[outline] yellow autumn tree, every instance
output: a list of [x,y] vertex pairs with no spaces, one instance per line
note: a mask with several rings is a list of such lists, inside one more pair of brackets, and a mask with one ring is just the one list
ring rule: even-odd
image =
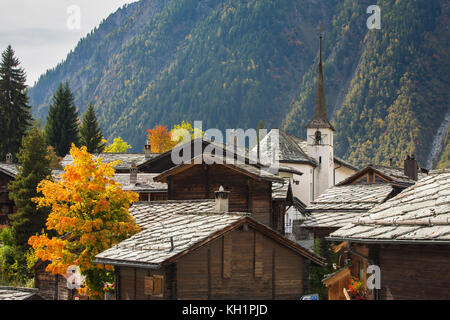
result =
[[42,192],[43,196],[33,199],[39,207],[49,207],[51,210],[46,223],[49,232],[56,232],[57,237],[51,237],[46,234],[37,235],[30,238],[28,243],[33,247],[36,258],[52,262],[47,266],[47,271],[57,274],[65,275],[69,266],[76,265],[80,267],[81,272],[86,278],[86,284],[90,298],[101,298],[103,283],[112,281],[111,266],[102,266],[93,263],[96,255],[137,233],[139,229],[129,211],[130,205],[138,200],[138,195],[132,192],[124,191],[121,186],[113,180],[115,173],[114,167],[116,163],[102,163],[100,158],[94,161],[94,157],[88,153],[86,147],[79,149],[73,145],[70,151],[73,158],[73,164],[65,167],[65,171],[57,181],[43,180],[38,186],[38,192]]

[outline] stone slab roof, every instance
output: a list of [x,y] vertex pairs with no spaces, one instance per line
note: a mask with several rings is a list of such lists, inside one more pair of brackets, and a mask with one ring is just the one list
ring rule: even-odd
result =
[[[288,134],[281,130],[277,129],[272,129],[274,130],[269,131],[265,137],[261,140],[260,145],[260,149],[261,159],[267,159],[272,160],[274,157],[274,151],[272,145],[276,140],[276,134],[278,131],[278,140],[279,148],[278,157],[279,161],[292,162],[304,163],[309,164],[316,166],[317,164],[315,160],[307,156],[306,154],[298,145]],[[257,152],[257,145],[252,150],[253,153]]]
[[302,226],[307,227],[319,227],[323,228],[338,227],[342,227],[352,222],[363,214],[386,200],[394,188],[388,184],[370,184],[368,185],[353,185],[335,186],[327,190],[306,208],[307,216],[303,221]]
[[18,173],[18,168],[16,164],[0,163],[0,171],[5,173],[6,174],[12,176],[10,177],[15,177]]
[[129,211],[145,230],[96,256],[98,262],[106,263],[110,262],[132,264],[158,265],[190,248],[195,244],[207,238],[246,217],[247,214],[236,213],[232,214],[218,214],[213,212],[214,201],[169,202],[153,203],[140,203],[132,206]]
[[[392,178],[395,182],[406,183],[415,183],[415,181],[409,177],[404,174],[404,169],[392,167],[377,165],[370,165],[371,167]],[[418,178],[419,180],[424,178],[428,175],[419,170],[418,174]]]
[[330,235],[330,240],[336,239],[340,240],[345,239],[364,242],[377,242],[381,241],[388,242],[441,242],[450,243],[450,171],[439,173],[433,173],[405,190],[395,197],[375,207],[362,216],[357,221],[338,230]]
[[379,204],[385,200],[393,190],[392,186],[388,184],[380,184],[354,185],[335,186],[328,189],[307,207],[307,210],[313,212],[325,210],[333,210],[337,211],[348,210],[368,210]]
[[137,203],[130,208],[130,212],[135,218],[137,223],[143,228],[141,232],[103,252],[96,256],[96,263],[154,268],[159,268],[163,263],[176,258],[199,245],[237,226],[241,223],[248,223],[268,234],[273,238],[318,264],[324,265],[322,258],[250,218],[248,213],[214,213],[215,200],[199,200],[197,201],[173,201]]
[[284,182],[273,182],[272,185],[272,199],[287,199],[288,197],[289,185],[290,181],[289,178],[283,178],[284,180]]
[[26,288],[6,287],[0,287],[0,300],[27,300],[33,297],[38,294],[39,290],[37,289]]
[[128,191],[141,192],[149,191],[150,192],[166,192],[168,188],[168,184],[154,181],[154,177],[158,174],[138,173],[137,176],[137,183],[135,184],[130,183],[130,174],[123,174],[119,173],[114,176],[114,180],[122,185],[124,190]]
[[301,226],[307,228],[339,228],[347,225],[351,223],[356,219],[360,217],[362,213],[361,212],[347,211],[342,212],[322,212],[312,213],[307,216],[303,221]]
[[213,212],[215,209],[215,200],[192,200],[180,201],[171,200],[167,201],[143,202],[134,203],[130,209],[130,213],[135,219],[137,224],[143,229],[145,229],[151,226],[155,223],[164,222],[165,216],[175,214],[180,212],[197,214]]
[[[256,165],[247,164],[231,159],[228,160],[224,157],[209,155],[204,154],[193,158],[187,163],[180,164],[167,170],[154,178],[156,179],[154,180],[164,182],[167,177],[179,172],[183,170],[182,167],[188,167],[195,164],[200,159],[200,163],[223,163],[223,165],[233,167],[252,176],[263,180],[275,182],[284,182],[283,178],[279,177],[272,173],[270,168],[260,167]],[[234,163],[227,163],[228,161]]]

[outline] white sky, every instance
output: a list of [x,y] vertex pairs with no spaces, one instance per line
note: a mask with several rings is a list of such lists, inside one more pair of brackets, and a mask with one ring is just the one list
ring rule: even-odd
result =
[[[27,84],[31,86],[46,70],[55,66],[65,58],[72,48],[74,49],[78,41],[112,13],[125,4],[134,2],[138,0],[0,0],[0,51],[3,52],[10,43],[27,74]],[[69,29],[68,25],[71,15],[67,9],[75,4],[80,10],[80,29]]]

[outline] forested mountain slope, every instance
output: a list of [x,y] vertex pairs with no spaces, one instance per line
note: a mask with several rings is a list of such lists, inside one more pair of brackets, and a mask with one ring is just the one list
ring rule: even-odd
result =
[[78,44],[63,63],[46,73],[29,92],[35,115],[45,120],[51,96],[61,81],[68,80],[74,91],[78,108],[82,113],[93,102],[106,138],[121,136],[133,146],[135,151],[142,151],[146,129],[153,127],[156,122],[169,125],[186,120],[203,120],[204,128],[255,128],[262,119],[267,127],[285,127],[289,132],[305,137],[305,125],[313,113],[318,47],[318,26],[322,22],[324,31],[325,83],[330,115],[335,114],[337,154],[359,164],[401,159],[406,152],[415,153],[424,163],[434,135],[448,107],[448,0],[377,0],[382,10],[382,29],[369,31],[366,26],[367,7],[375,1],[363,0],[159,0],[141,1],[118,10]]
[[[358,14],[354,14],[367,8],[369,1],[342,1],[336,8],[336,13],[326,28],[331,31],[325,35],[326,59],[324,69],[329,109],[333,108],[336,137],[336,151],[338,155],[347,159],[355,164],[362,165],[372,162],[388,164],[391,157],[397,165],[402,165],[402,161],[407,154],[415,154],[422,165],[426,164],[431,148],[433,139],[449,108],[450,79],[449,42],[450,34],[448,29],[449,1],[430,0],[424,1],[378,0],[378,4],[382,11],[382,30],[368,30]],[[311,116],[314,103],[315,72],[313,68],[304,78],[299,91],[292,103],[292,110],[285,120],[285,128],[292,133],[301,134],[302,128]]]

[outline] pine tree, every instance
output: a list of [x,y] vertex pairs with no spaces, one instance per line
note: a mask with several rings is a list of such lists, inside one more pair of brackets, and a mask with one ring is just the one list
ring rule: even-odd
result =
[[30,125],[32,119],[31,112],[31,108],[28,104],[29,99],[26,93],[26,75],[23,69],[19,67],[20,63],[18,59],[14,56],[14,52],[11,46],[8,46],[6,50],[2,53],[2,60],[0,64],[0,155],[0,159],[4,159],[7,153],[11,153],[15,158],[19,148],[23,137]]
[[47,144],[53,146],[55,151],[58,156],[63,157],[68,154],[72,144],[78,145],[78,116],[72,92],[67,81],[64,85],[61,83],[55,94],[51,105],[50,106],[45,127],[45,133]]
[[105,145],[102,141],[103,139],[103,135],[100,129],[94,109],[92,102],[88,108],[83,117],[82,122],[80,128],[80,143],[82,146],[86,146],[89,153],[100,153],[104,151]]
[[19,172],[14,181],[10,183],[11,192],[10,196],[18,208],[18,212],[12,215],[12,227],[14,231],[14,238],[15,246],[22,252],[26,252],[29,238],[44,229],[46,220],[49,212],[47,209],[43,208],[38,209],[32,199],[42,195],[37,192],[37,187],[40,181],[51,175],[50,160],[47,147],[43,133],[34,127],[23,140],[18,157],[18,161],[20,165]]

